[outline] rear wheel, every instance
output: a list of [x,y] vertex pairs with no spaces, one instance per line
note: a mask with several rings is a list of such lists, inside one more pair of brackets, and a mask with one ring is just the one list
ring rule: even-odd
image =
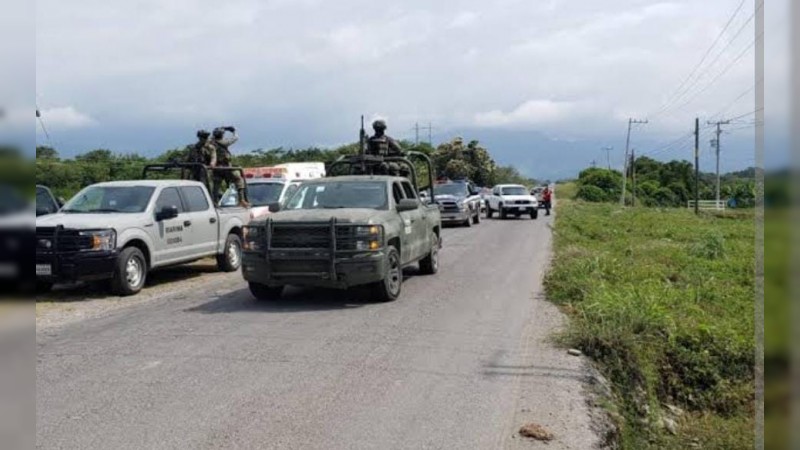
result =
[[424,258],[420,261],[419,265],[421,273],[427,275],[432,275],[438,273],[439,263],[439,239],[437,235],[434,235],[431,249],[429,254]]
[[257,300],[263,301],[276,300],[280,298],[284,289],[284,286],[272,287],[260,283],[250,282],[248,286],[251,293]]
[[122,251],[117,259],[114,275],[111,281],[111,288],[113,293],[120,296],[128,296],[136,294],[141,290],[145,283],[147,272],[147,265],[143,253],[137,247],[127,247]]
[[233,272],[239,269],[241,262],[241,240],[238,235],[231,233],[227,237],[223,253],[217,256],[217,262],[219,270],[225,272]]
[[373,294],[376,301],[385,302],[395,301],[401,293],[402,287],[403,276],[399,253],[395,247],[389,246],[386,257],[386,274],[383,280],[378,282],[373,285]]

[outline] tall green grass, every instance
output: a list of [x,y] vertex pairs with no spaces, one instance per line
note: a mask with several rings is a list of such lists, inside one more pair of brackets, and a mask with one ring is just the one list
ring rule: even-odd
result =
[[[707,215],[697,216],[683,209],[622,208],[615,205],[587,203],[569,200],[559,189],[554,242],[554,262],[544,282],[550,299],[561,306],[573,319],[562,339],[595,360],[614,386],[622,448],[687,448],[698,444],[703,448],[752,448],[754,356],[754,223],[752,215],[724,216]],[[668,404],[687,411],[676,418],[678,426],[676,435],[663,428]]]

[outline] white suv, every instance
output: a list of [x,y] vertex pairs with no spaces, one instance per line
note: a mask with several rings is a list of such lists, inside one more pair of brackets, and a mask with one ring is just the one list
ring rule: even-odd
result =
[[519,218],[522,214],[529,215],[533,219],[537,219],[538,215],[538,202],[535,196],[529,194],[528,190],[525,186],[512,184],[504,184],[495,186],[487,200],[487,217],[491,218],[495,212],[499,213],[501,219],[505,219],[509,214]]

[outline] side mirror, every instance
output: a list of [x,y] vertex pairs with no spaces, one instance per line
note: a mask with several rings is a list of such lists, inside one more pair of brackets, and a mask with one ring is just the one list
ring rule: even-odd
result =
[[63,207],[66,202],[66,200],[62,197],[58,197],[56,200],[59,208]]
[[172,219],[178,217],[179,213],[177,206],[174,205],[170,206],[164,206],[160,211],[156,213],[156,221],[160,221]]
[[402,212],[415,210],[419,208],[419,201],[412,199],[403,199],[398,203],[397,208],[398,212]]
[[272,202],[274,203],[269,203],[268,206],[269,212],[274,213],[279,212],[281,209],[281,203],[279,202]]

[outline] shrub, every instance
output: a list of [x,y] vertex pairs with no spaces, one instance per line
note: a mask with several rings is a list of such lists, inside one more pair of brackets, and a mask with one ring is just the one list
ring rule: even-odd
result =
[[592,185],[581,185],[578,189],[576,196],[576,198],[591,202],[605,202],[610,200],[610,197],[608,193],[602,189],[596,186]]

